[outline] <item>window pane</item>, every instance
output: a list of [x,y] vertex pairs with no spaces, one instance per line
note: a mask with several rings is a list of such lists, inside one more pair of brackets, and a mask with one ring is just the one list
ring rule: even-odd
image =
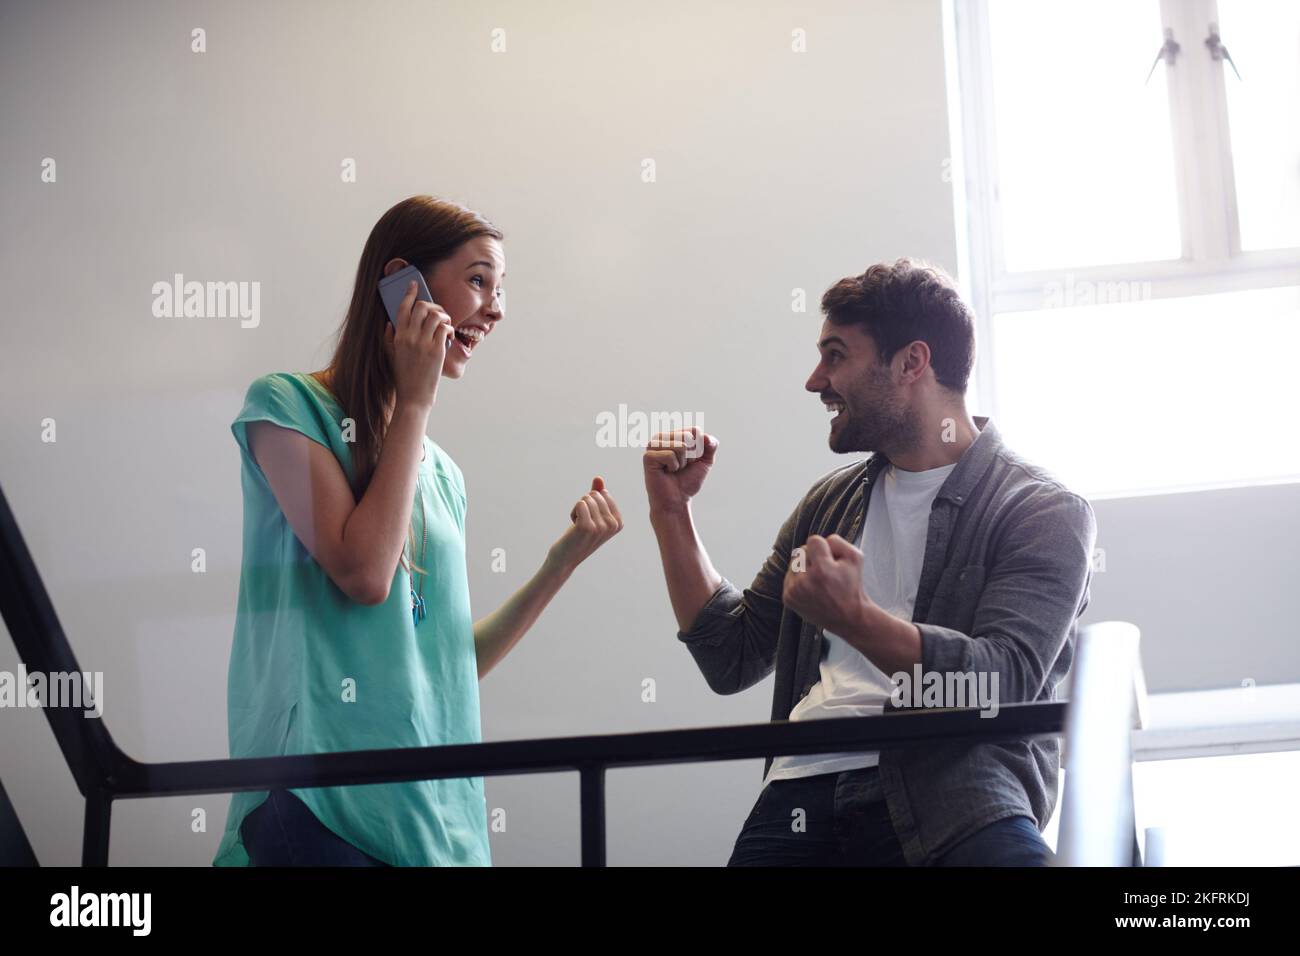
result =
[[1225,60],[1224,64],[1235,179],[1243,250],[1300,247],[1300,4],[1294,0],[1218,0],[1222,41],[1243,77],[1240,81]]
[[1180,258],[1181,252],[1165,67],[1162,62],[1145,86],[1144,80],[1164,39],[1156,0],[1091,0],[1087,4],[1054,0],[990,0],[989,19],[998,173],[1005,267],[1010,271]]
[[1294,812],[1294,786],[1300,772],[1300,751],[1137,762],[1134,766],[1134,797],[1136,831],[1144,836],[1149,828],[1161,830],[1162,866],[1300,866],[1300,825]]
[[[993,337],[998,412],[995,419],[1011,448],[1053,472],[1081,495],[1101,495],[1300,477],[1300,437],[1297,433],[1294,362],[1300,351],[1300,288],[1270,289],[1144,301],[1140,282],[1127,302],[995,315]],[[1065,302],[1115,302],[1117,298],[1102,290],[1072,288]]]

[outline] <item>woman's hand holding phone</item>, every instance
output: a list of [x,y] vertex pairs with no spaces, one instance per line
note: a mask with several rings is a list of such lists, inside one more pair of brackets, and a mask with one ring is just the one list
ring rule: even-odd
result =
[[386,324],[385,345],[394,372],[397,402],[429,409],[435,404],[437,388],[446,354],[454,333],[450,317],[438,304],[417,300],[417,282],[411,281],[399,307],[396,330],[391,322]]

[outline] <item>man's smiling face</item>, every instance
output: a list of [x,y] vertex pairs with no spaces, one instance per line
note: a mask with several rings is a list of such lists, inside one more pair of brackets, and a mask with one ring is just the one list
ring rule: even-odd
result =
[[897,353],[891,363],[882,363],[874,340],[861,326],[854,324],[836,325],[825,319],[817,344],[821,359],[804,386],[807,390],[818,394],[827,407],[838,412],[831,420],[829,443],[831,450],[838,453],[865,451],[890,453],[913,447],[919,435],[919,425],[896,380],[896,364],[901,368],[904,352]]

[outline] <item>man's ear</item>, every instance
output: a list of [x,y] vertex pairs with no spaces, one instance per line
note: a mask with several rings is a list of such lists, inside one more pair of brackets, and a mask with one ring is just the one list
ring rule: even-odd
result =
[[909,344],[906,348],[904,361],[902,369],[905,374],[910,366],[913,370],[920,368],[921,372],[916,375],[917,379],[924,373],[924,369],[930,366],[929,346],[923,341],[918,340]]

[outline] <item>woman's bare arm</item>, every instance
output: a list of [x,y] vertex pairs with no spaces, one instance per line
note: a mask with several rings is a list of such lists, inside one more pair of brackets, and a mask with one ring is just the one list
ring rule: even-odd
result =
[[592,489],[579,500],[570,513],[571,524],[550,549],[539,571],[500,607],[473,625],[480,681],[511,650],[531,627],[579,565],[606,541],[622,529],[623,520],[613,497],[605,488],[603,477],[593,478]]
[[343,470],[330,450],[300,433],[263,421],[248,426],[251,449],[294,533],[335,584],[351,598],[368,606],[385,602],[407,537],[428,414],[431,408],[398,401],[394,410],[375,471],[360,503],[356,502]]

